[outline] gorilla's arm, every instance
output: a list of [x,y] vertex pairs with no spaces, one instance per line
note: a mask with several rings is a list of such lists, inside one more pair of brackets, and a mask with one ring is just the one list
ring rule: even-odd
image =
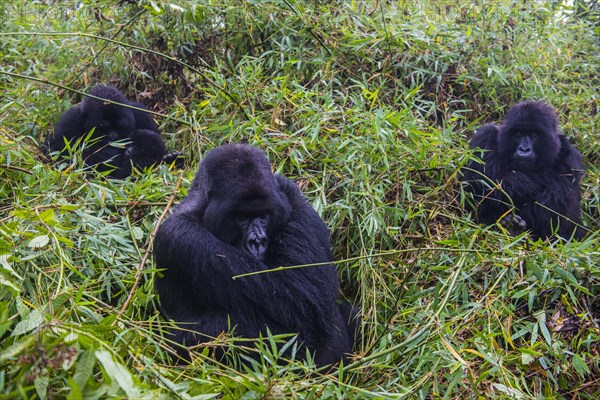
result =
[[[492,184],[486,177],[490,172],[490,167],[489,163],[496,164],[498,156],[494,150],[497,146],[498,126],[491,125],[485,125],[477,129],[473,135],[469,148],[475,151],[475,153],[484,163],[475,162],[471,162],[468,167],[463,170],[464,181],[468,182],[470,187],[477,193],[483,193],[486,187]],[[499,171],[492,171],[498,176]]]
[[[154,242],[156,262],[159,268],[166,268],[165,277],[157,283],[172,292],[171,296],[161,295],[163,303],[170,298],[185,298],[190,307],[199,310],[221,309],[225,311],[246,310],[250,313],[258,312],[270,320],[279,322],[284,326],[300,328],[298,321],[315,320],[325,303],[312,304],[317,301],[326,301],[333,306],[335,299],[323,294],[317,296],[318,288],[307,288],[300,282],[294,282],[291,276],[299,276],[292,271],[268,273],[239,278],[234,281],[233,276],[268,269],[265,265],[236,248],[218,240],[199,223],[185,215],[176,215],[171,217],[162,224]],[[173,318],[177,318],[169,305],[163,304],[167,313]],[[311,294],[303,293],[302,290],[315,292]],[[186,304],[178,301],[177,305]]]
[[208,307],[221,305],[227,308],[234,308],[236,304],[255,300],[244,298],[243,287],[248,279],[233,280],[233,276],[249,272],[255,269],[259,270],[266,269],[261,265],[258,269],[259,262],[245,256],[242,251],[219,240],[201,224],[198,219],[187,213],[178,213],[176,209],[173,214],[161,224],[154,241],[154,250],[156,262],[159,268],[167,268],[164,279],[176,289],[184,291],[188,288],[204,288],[193,293],[186,293],[189,301],[204,305]]
[[[136,163],[134,157],[134,163],[138,168],[145,167],[162,162],[169,165],[174,163],[177,168],[183,168],[183,159],[180,151],[174,151],[167,153],[164,143],[158,132],[158,126],[152,117],[151,114],[137,110],[132,110],[135,118],[136,129],[143,131],[153,131],[160,140],[160,144],[156,137],[149,137],[148,141],[154,143],[155,148],[151,149],[149,143],[141,146],[151,151],[150,161],[148,161],[148,155],[141,157],[137,157],[141,159]],[[141,108],[146,109],[145,105],[135,102],[129,102],[130,105]],[[156,158],[158,150],[162,151],[161,160]]]
[[[575,230],[574,238],[582,239],[585,232],[581,229],[576,229],[570,220],[576,221],[579,219],[580,211],[579,185],[583,171],[583,163],[581,153],[571,145],[569,141],[564,135],[560,135],[561,149],[554,166],[548,166],[547,174],[543,178],[545,184],[542,189],[532,196],[531,201],[521,207],[521,214],[529,223],[529,228],[539,233],[540,237],[548,237],[552,235],[551,228],[559,228],[558,232],[561,237],[568,239]],[[567,218],[562,218],[559,214]],[[551,220],[551,225],[547,223]]]
[[493,150],[496,146],[497,137],[499,130],[497,126],[493,124],[488,124],[480,127],[476,129],[470,142],[470,148],[473,149],[479,148],[487,150]]
[[161,162],[166,153],[166,147],[163,140],[158,132],[146,129],[139,129],[130,134],[130,140],[133,142],[126,148],[126,158],[132,162],[138,168],[145,168]]
[[86,159],[87,163],[91,165],[96,165],[96,169],[100,171],[113,170],[108,176],[118,179],[123,179],[131,175],[132,169],[132,165],[139,169],[146,168],[161,162],[166,150],[164,143],[159,133],[149,130],[140,129],[133,132],[129,138],[130,143],[124,148],[116,146],[116,143],[105,143]]
[[463,181],[466,182],[466,190],[473,194],[472,204],[470,199],[465,204],[468,211],[474,212],[476,220],[481,223],[488,224],[495,223],[499,215],[500,215],[511,208],[510,200],[497,187],[497,182],[501,179],[502,171],[499,166],[503,163],[497,151],[497,139],[499,131],[497,125],[489,124],[481,127],[476,130],[470,142],[470,149],[475,150],[475,154],[484,162],[470,162],[467,167],[463,169]]
[[572,146],[568,138],[563,135],[558,135],[561,143],[561,149],[557,158],[557,164],[555,167],[561,176],[566,176],[573,185],[578,185],[583,174],[583,168],[584,170],[582,155],[576,148]]
[[[149,113],[138,110],[132,109],[135,119],[135,125],[137,129],[145,129],[154,131],[158,133],[158,126],[152,117]],[[137,102],[129,101],[128,105],[143,109],[147,109],[145,106]]]
[[78,105],[71,108],[62,114],[55,126],[54,131],[47,142],[46,147],[49,152],[53,152],[58,151],[62,152],[65,148],[65,141],[69,142],[74,138],[78,138],[88,132],[83,132],[83,122],[81,116],[80,106]]

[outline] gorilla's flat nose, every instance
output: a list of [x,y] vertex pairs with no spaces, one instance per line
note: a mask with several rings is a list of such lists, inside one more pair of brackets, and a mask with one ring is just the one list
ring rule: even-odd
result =
[[530,146],[526,146],[522,145],[518,147],[517,152],[519,156],[521,156],[525,157],[531,155],[532,151],[532,149]]

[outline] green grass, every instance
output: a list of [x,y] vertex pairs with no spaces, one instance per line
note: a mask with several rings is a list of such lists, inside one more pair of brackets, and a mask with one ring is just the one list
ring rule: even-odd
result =
[[[568,6],[542,1],[480,0],[473,2],[241,1],[107,2],[31,2],[12,0],[0,4],[0,398],[288,398],[598,398],[600,394],[600,152],[598,106],[600,87],[600,34],[597,14],[574,14]],[[190,367],[171,366],[165,330],[171,325],[160,316],[155,291],[151,236],[160,218],[185,195],[202,154],[220,144],[244,140],[265,150],[275,170],[295,180],[329,226],[344,296],[359,305],[362,312],[361,343],[347,366],[317,373],[309,362],[278,363],[277,338],[263,338],[258,345],[262,361],[240,365],[241,350],[226,335],[218,340],[232,345],[230,361],[219,365],[205,348]],[[499,120],[509,105],[526,98],[545,99],[559,111],[562,129],[583,154],[587,170],[583,180],[583,223],[592,234],[582,242],[547,244],[524,236],[510,237],[497,226],[476,226],[462,210],[458,171],[472,156],[465,150],[472,131],[481,124]],[[57,168],[45,162],[37,147],[59,117],[97,82],[112,83],[153,110],[169,147],[186,153],[186,168],[171,172],[164,166],[119,182],[84,172],[78,158]]]

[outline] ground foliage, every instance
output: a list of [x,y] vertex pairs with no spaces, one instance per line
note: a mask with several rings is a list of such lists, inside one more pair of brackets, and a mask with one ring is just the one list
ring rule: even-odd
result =
[[[559,1],[307,1],[43,1],[7,0],[0,5],[0,398],[297,398],[597,398],[600,394],[600,149],[598,107],[600,53],[597,3],[577,0],[572,8]],[[275,170],[297,181],[330,228],[344,294],[362,309],[362,340],[349,365],[316,373],[307,362],[278,363],[277,338],[267,337],[257,344],[263,359],[241,365],[242,349],[232,348],[230,361],[223,365],[211,360],[209,348],[199,352],[193,364],[186,368],[169,364],[167,322],[160,316],[153,284],[157,272],[149,255],[155,225],[185,194],[201,155],[218,144],[245,141],[266,150]],[[480,227],[461,212],[462,192],[457,179],[458,170],[472,157],[466,150],[468,138],[477,125],[498,120],[510,104],[526,98],[545,99],[558,109],[563,130],[583,152],[587,170],[583,182],[583,223],[591,233],[583,242],[557,243],[532,242],[527,236],[510,237],[497,226]],[[72,161],[55,168],[45,162],[37,146],[63,112],[96,82],[112,83],[153,110],[170,147],[182,149],[187,157],[184,170],[170,170],[165,166],[119,181],[86,172],[76,151]]]

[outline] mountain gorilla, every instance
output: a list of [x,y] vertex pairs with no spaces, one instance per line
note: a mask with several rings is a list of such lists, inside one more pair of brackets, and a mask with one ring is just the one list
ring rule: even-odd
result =
[[[158,127],[149,114],[145,112],[106,102],[96,98],[86,97],[82,102],[63,113],[42,149],[45,153],[60,152],[62,157],[68,157],[70,148],[91,133],[82,153],[85,164],[94,167],[99,171],[111,171],[107,174],[113,178],[125,178],[131,174],[132,166],[141,169],[164,161],[168,163],[175,161],[179,153],[166,154],[166,148],[158,131]],[[116,87],[105,85],[95,85],[89,93],[99,98],[144,109],[141,104],[127,100]]]
[[[255,338],[269,330],[274,334],[297,333],[300,346],[299,356],[303,357],[307,350],[314,354],[316,365],[326,365],[338,362],[350,351],[353,332],[349,332],[348,322],[354,311],[346,304],[337,305],[338,281],[335,268],[330,264],[269,272],[232,279],[237,275],[268,270],[278,267],[332,262],[328,230],[323,221],[307,202],[296,185],[284,177],[273,174],[268,160],[262,151],[247,145],[223,145],[210,151],[200,165],[187,196],[159,228],[154,243],[154,256],[158,268],[164,269],[163,275],[156,279],[156,288],[161,300],[161,307],[166,316],[182,324],[174,333],[174,340],[184,346],[192,346],[207,342],[232,328],[236,337]],[[179,351],[182,358],[189,358],[187,351]],[[224,350],[218,349],[218,357],[222,357]]]
[[580,219],[580,182],[583,170],[581,154],[558,129],[558,118],[552,107],[541,101],[525,101],[510,107],[501,126],[485,125],[476,131],[470,143],[470,148],[484,150],[481,156],[483,163],[471,161],[463,171],[462,181],[466,183],[466,190],[473,193],[474,206],[468,203],[467,208],[474,213],[476,221],[489,225],[498,221],[514,235],[529,229],[534,237],[546,239],[556,234],[565,239],[573,237],[579,239],[583,237],[583,229],[576,227]]

